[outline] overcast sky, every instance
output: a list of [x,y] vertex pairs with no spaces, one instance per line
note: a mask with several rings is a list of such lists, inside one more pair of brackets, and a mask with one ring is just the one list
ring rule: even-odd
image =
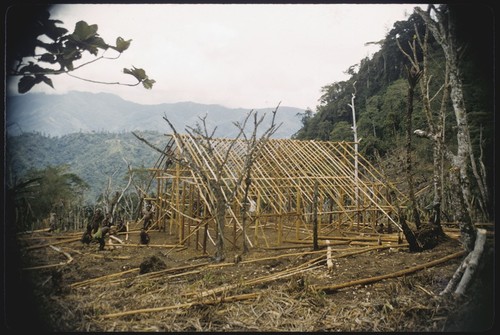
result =
[[116,61],[104,60],[77,71],[76,75],[95,80],[132,83],[134,79],[121,72],[124,67],[142,67],[156,83],[152,90],[136,87],[91,84],[66,76],[53,77],[55,90],[45,85],[38,85],[32,92],[62,93],[72,90],[115,93],[128,100],[146,104],[187,101],[224,105],[228,107],[259,108],[280,105],[315,109],[323,86],[347,79],[346,70],[377,50],[378,46],[365,46],[366,42],[378,41],[384,38],[395,22],[407,19],[415,4],[332,4],[246,5],[232,4],[222,5],[134,4],[118,5],[114,4],[80,5],[58,5],[52,9],[52,18],[62,20],[65,28],[72,32],[77,21],[81,20],[98,25],[98,33],[107,43],[113,44],[118,36],[132,40],[131,46]]

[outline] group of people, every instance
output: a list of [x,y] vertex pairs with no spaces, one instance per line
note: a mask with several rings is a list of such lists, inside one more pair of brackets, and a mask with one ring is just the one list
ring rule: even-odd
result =
[[[99,243],[99,250],[104,250],[106,237],[121,232],[126,232],[127,228],[123,219],[119,218],[116,219],[116,226],[114,223],[111,213],[104,214],[100,208],[97,208],[88,222],[85,230],[81,239],[81,242],[88,245],[92,242],[96,242]],[[148,245],[150,241],[150,237],[147,231],[153,219],[153,213],[152,204],[148,203],[143,213],[143,226],[140,232],[140,243]]]

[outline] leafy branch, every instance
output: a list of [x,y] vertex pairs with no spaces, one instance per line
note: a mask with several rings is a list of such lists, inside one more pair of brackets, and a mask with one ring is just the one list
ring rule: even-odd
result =
[[[132,40],[127,40],[121,37],[116,38],[114,45],[106,43],[98,34],[98,25],[81,21],[77,22],[72,33],[68,33],[67,29],[58,26],[63,21],[57,20],[51,20],[49,12],[32,13],[21,9],[16,18],[13,13],[10,22],[14,22],[8,30],[7,38],[8,54],[8,61],[7,74],[12,77],[21,77],[18,82],[18,93],[28,93],[35,85],[43,83],[54,88],[51,76],[65,74],[78,79],[94,83],[110,85],[136,86],[141,84],[147,89],[151,89],[156,81],[149,78],[144,69],[133,67],[123,69],[123,73],[131,76],[137,81],[133,83],[109,82],[75,76],[74,71],[90,65],[104,59],[112,60],[117,59],[129,48]],[[109,56],[105,54],[110,50],[117,52],[117,56]],[[35,23],[28,24],[27,28],[23,26],[28,19]],[[83,61],[83,57],[94,56],[91,60]],[[16,41],[20,45],[15,45]],[[17,36],[18,32],[21,36]]]

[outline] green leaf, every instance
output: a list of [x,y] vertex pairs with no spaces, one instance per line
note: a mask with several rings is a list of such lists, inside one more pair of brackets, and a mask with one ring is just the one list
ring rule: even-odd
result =
[[140,82],[148,78],[144,70],[142,69],[138,69],[134,67],[131,69],[124,68],[123,71],[125,74],[129,74],[132,75]]
[[127,41],[120,37],[119,36],[116,40],[116,45],[115,50],[116,50],[121,53],[129,48],[130,44],[132,40],[127,40]]
[[18,84],[18,92],[22,94],[25,93],[26,93],[31,90],[31,89],[36,83],[36,78],[32,76],[25,76],[21,78]]
[[51,53],[44,53],[46,54],[42,54],[39,60],[42,62],[45,62],[53,64],[57,62],[57,59],[55,55]]
[[153,85],[155,82],[155,80],[151,79],[146,79],[142,81],[143,86],[147,89],[152,89]]
[[53,83],[51,79],[45,76],[41,76],[42,81],[46,84],[54,89]]
[[105,50],[109,48],[109,45],[105,43],[105,42],[101,37],[98,36],[92,37],[85,42],[88,43],[93,47],[96,47]]
[[123,71],[125,74],[129,74],[133,76],[140,82],[142,82],[143,86],[147,89],[152,89],[154,82],[155,84],[155,80],[151,79],[149,79],[144,70],[140,68],[139,69],[134,67],[131,69],[124,68]]
[[68,30],[64,28],[55,26],[54,22],[55,23],[60,22],[59,20],[48,20],[53,23],[52,25],[48,26],[45,32],[46,35],[54,41],[58,41],[57,40],[68,32]]
[[97,33],[98,28],[97,24],[89,25],[84,21],[80,21],[75,24],[75,29],[72,35],[75,40],[78,41],[84,41],[96,35]]
[[29,74],[36,73],[44,72],[46,69],[43,68],[38,65],[33,63],[34,62],[29,62],[29,64],[19,69],[19,73]]

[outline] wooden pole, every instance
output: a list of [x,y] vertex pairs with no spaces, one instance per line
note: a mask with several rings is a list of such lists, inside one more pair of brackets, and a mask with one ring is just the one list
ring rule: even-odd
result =
[[457,258],[462,256],[467,252],[461,251],[456,253],[449,255],[433,261],[422,264],[406,269],[391,273],[373,277],[369,277],[357,280],[346,282],[339,284],[318,286],[314,285],[310,286],[313,290],[318,291],[332,292],[343,288],[350,287],[358,285],[364,285],[369,284],[386,279],[390,278],[394,278],[413,273],[448,261],[452,259]]
[[301,211],[301,203],[300,190],[297,190],[297,209],[296,207],[297,213],[297,219],[295,223],[295,228],[296,240],[300,239],[299,238],[299,231]]
[[318,180],[316,180],[314,185],[313,204],[313,247],[314,251],[319,249],[318,242],[318,208],[317,210],[318,204],[318,184],[319,186]]
[[258,229],[260,222],[260,218],[261,210],[260,212],[261,204],[261,197],[259,193],[257,193],[257,196],[256,207],[254,225],[255,225],[254,230],[254,234],[255,246],[257,247],[259,244],[258,233]]

